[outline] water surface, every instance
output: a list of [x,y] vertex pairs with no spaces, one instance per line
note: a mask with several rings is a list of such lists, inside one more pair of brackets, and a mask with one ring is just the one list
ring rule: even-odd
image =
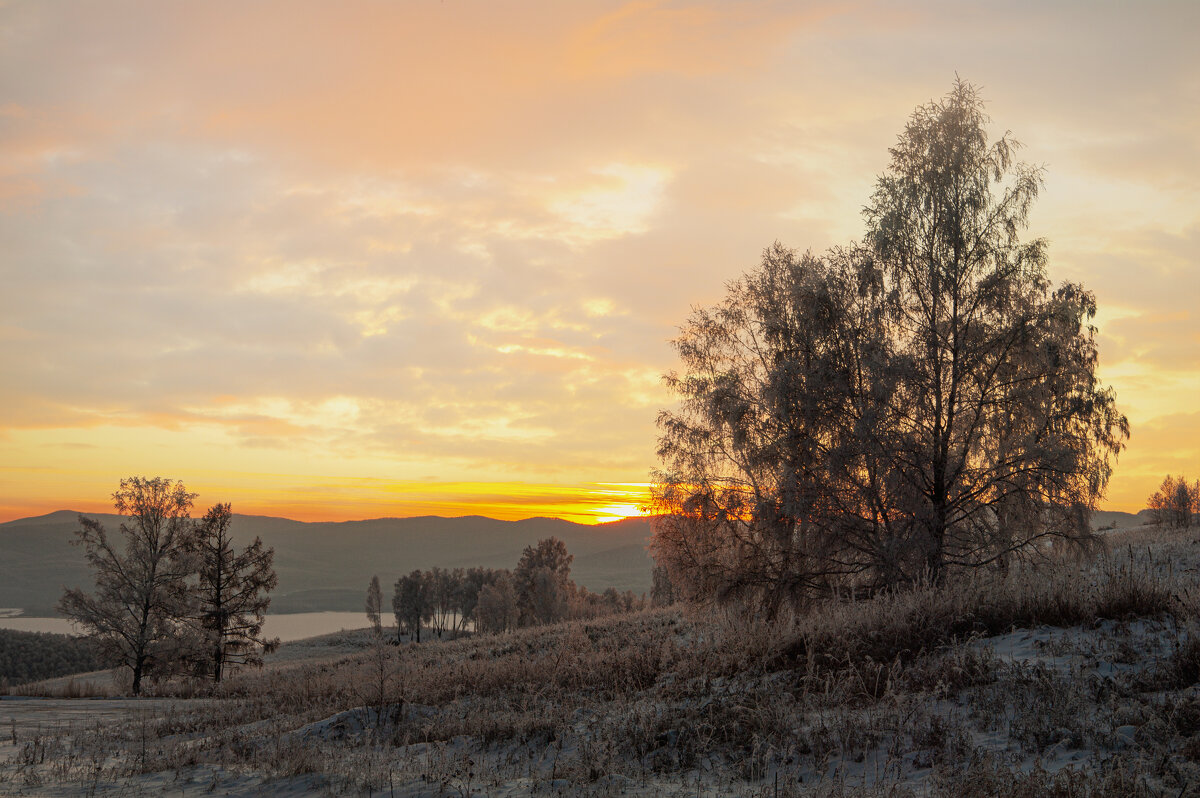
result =
[[[310,612],[303,613],[267,615],[263,633],[268,637],[278,637],[285,642],[336,632],[341,630],[365,628],[368,623],[364,612]],[[0,616],[0,628],[39,632],[52,632],[62,634],[76,634],[80,631],[64,618],[17,616],[13,617]]]

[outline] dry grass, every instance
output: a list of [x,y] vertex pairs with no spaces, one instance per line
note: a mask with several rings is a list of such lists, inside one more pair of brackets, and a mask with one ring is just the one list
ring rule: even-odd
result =
[[[376,791],[400,784],[429,786],[427,795],[567,788],[576,793],[780,794],[1105,795],[1175,794],[1200,784],[1200,701],[1188,692],[1200,675],[1196,572],[1184,564],[1200,562],[1192,541],[1139,529],[1136,541],[1113,535],[1109,553],[1083,561],[1065,557],[1027,567],[856,601],[832,602],[806,615],[763,622],[744,609],[692,615],[667,609],[462,640],[395,647],[363,651],[337,657],[276,663],[265,670],[239,673],[202,701],[184,700],[92,735],[67,736],[51,758],[75,764],[54,771],[41,762],[0,768],[0,774],[33,773],[48,781],[129,783],[141,774],[215,767],[214,773],[252,772],[269,779],[304,778],[334,794]],[[992,646],[994,635],[1044,627],[1071,628],[1058,636],[1036,630],[1046,644],[1037,661],[1007,659]],[[1144,662],[1146,639],[1163,641],[1157,662]],[[181,696],[196,695],[197,685],[165,687]],[[385,696],[376,695],[386,664]]]
[[76,699],[81,698],[105,698],[115,696],[119,693],[108,674],[98,673],[56,678],[56,679],[21,685],[10,688],[9,694],[14,696],[64,698]]

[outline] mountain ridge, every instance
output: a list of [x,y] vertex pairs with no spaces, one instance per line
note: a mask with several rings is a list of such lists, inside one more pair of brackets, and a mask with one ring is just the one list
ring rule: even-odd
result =
[[[646,549],[651,533],[651,517],[633,517],[591,526],[545,515],[512,521],[478,515],[393,517],[339,521],[303,521],[275,516],[234,514],[230,529],[236,544],[242,546],[257,536],[275,550],[279,586],[272,596],[272,613],[332,610],[361,611],[367,583],[378,574],[387,592],[397,578],[415,569],[469,567],[514,568],[524,548],[550,535],[562,539],[573,556],[572,579],[596,592],[610,586],[639,593],[649,592],[653,563]],[[20,608],[28,615],[52,615],[65,587],[91,588],[92,580],[81,549],[72,543],[80,512],[60,510],[37,516],[0,523],[0,608]],[[1119,511],[1095,511],[1092,525],[1098,530],[1118,529],[1148,523],[1148,510],[1136,514]],[[83,513],[115,532],[123,517],[109,513]]]
[[[573,556],[572,579],[596,592],[610,586],[639,593],[649,592],[652,563],[645,548],[650,536],[650,518],[635,518],[588,526],[558,518],[536,517],[511,522],[479,515],[448,517],[426,516],[331,521],[304,521],[274,516],[234,514],[230,529],[238,547],[257,537],[274,549],[279,585],[272,597],[272,613],[332,610],[361,611],[366,588],[373,574],[390,586],[398,577],[415,569],[480,566],[498,568],[514,568],[524,548],[550,535],[562,539]],[[68,509],[0,523],[0,608],[21,608],[26,615],[52,615],[65,587],[91,588],[92,579],[80,547],[72,545],[80,513]],[[113,534],[124,517],[108,513],[81,513],[100,522]]]

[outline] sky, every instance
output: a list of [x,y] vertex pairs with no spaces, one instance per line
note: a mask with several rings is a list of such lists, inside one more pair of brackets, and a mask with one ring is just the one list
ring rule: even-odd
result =
[[316,520],[425,515],[555,516],[592,523],[636,513],[656,462],[656,414],[672,404],[660,376],[678,365],[670,341],[693,307],[709,305],[774,242],[817,252],[863,235],[862,207],[912,109],[949,91],[956,75],[982,88],[996,136],[1010,130],[1046,180],[1026,235],[1047,238],[1051,279],[1078,281],[1097,294],[1102,376],[1133,426],[1102,507],[1136,512],[1166,473],[1200,476],[1200,9],[1198,2],[534,2],[289,2],[0,2],[0,521],[62,509],[103,512],[124,475],[181,478],[204,505],[231,500],[235,511]]

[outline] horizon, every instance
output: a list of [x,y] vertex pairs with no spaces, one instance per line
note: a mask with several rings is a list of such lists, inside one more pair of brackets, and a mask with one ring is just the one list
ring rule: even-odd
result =
[[946,93],[958,74],[982,89],[994,138],[1008,129],[1024,145],[1016,158],[1046,166],[1045,184],[1022,239],[1047,238],[1051,281],[1080,281],[1098,300],[1099,379],[1112,387],[1133,431],[1098,509],[1136,513],[1167,474],[1200,476],[1200,167],[1194,133],[1200,123],[1200,67],[1189,35],[1200,23],[1200,3],[1174,2],[1127,8],[1052,2],[1011,10],[960,7],[927,0],[898,9],[884,4],[529,3],[503,7],[454,4],[285,4],[7,3],[0,10],[0,238],[5,250],[0,315],[0,519],[19,519],[68,504],[101,513],[121,477],[150,473],[181,480],[208,501],[299,520],[465,513],[505,519],[546,516],[592,524],[639,514],[657,460],[655,415],[675,403],[661,377],[680,366],[670,344],[693,307],[711,307],[772,242],[818,253],[863,235],[862,208],[913,108]]
[[[479,485],[441,485],[449,499],[443,500],[410,501],[401,506],[411,512],[396,514],[397,505],[363,502],[376,510],[358,510],[367,514],[348,516],[344,513],[357,505],[352,502],[317,506],[298,504],[289,498],[277,504],[204,497],[222,495],[222,491],[182,480],[188,489],[198,494],[192,514],[203,513],[203,507],[220,502],[231,502],[236,514],[280,518],[308,523],[427,517],[455,518],[478,516],[504,521],[517,521],[535,518],[553,518],[580,524],[595,525],[648,515],[641,511],[648,498],[645,492],[646,485],[605,483],[580,486],[522,486],[505,501],[496,498],[499,487],[511,489],[514,485],[492,486],[491,500],[485,504],[476,500],[482,491]],[[86,510],[64,510],[64,503],[51,501],[39,505],[0,506],[0,523],[62,512],[116,514],[110,501],[73,501],[66,504]]]
[[[535,520],[554,520],[586,526],[600,526],[632,520],[651,519],[657,517],[650,513],[642,513],[635,515],[607,517],[603,520],[587,521],[579,521],[554,515],[538,515],[504,518],[477,513],[458,515],[445,515],[433,513],[399,516],[390,515],[355,518],[344,518],[338,517],[306,519],[264,513],[233,511],[233,517],[240,516],[292,521],[299,523],[352,523],[394,520],[399,521],[432,518],[443,520],[456,520],[474,518],[514,523]],[[59,508],[29,516],[7,517],[0,517],[0,525],[25,520],[32,520],[62,513],[84,515],[120,515],[111,508],[87,510]],[[1149,507],[1134,511],[1105,509],[1097,508],[1096,512],[1116,512],[1135,516],[1150,511]]]
[[[265,518],[275,520],[283,520],[306,524],[325,523],[339,524],[344,523],[357,523],[373,521],[403,521],[427,519],[458,520],[477,518],[508,523],[518,523],[526,521],[541,520],[559,521],[585,526],[602,526],[631,520],[652,519],[656,516],[647,513],[638,515],[618,516],[592,522],[574,520],[557,516],[536,515],[511,518],[502,518],[474,513],[459,515],[426,514],[402,516],[374,516],[358,518],[328,518],[309,520],[280,515],[233,511],[232,517]],[[0,524],[34,520],[60,514],[83,515],[105,515],[125,517],[115,512],[113,508],[88,510],[61,507],[34,515],[9,518],[0,518]],[[192,514],[194,519],[199,516]]]

